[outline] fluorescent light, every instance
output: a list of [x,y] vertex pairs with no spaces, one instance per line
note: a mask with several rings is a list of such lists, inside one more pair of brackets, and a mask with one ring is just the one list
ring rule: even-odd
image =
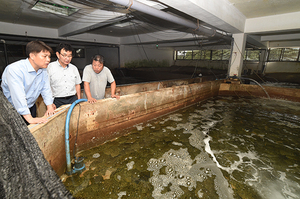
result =
[[203,27],[207,29],[213,29],[207,26],[201,25]]
[[126,23],[119,23],[114,25],[114,26],[121,27],[125,27],[133,24],[129,22],[124,22]]
[[31,8],[34,10],[35,10],[57,14],[67,16],[69,16],[74,13],[78,11],[79,9],[61,5],[44,1],[40,1],[40,0]]
[[120,27],[124,27],[133,25],[137,25],[142,24],[136,20],[132,20],[131,22],[118,23],[113,26]]

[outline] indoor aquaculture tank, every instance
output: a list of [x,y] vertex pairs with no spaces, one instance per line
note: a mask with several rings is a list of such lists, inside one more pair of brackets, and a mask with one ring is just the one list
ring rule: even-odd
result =
[[174,198],[220,198],[275,199],[284,198],[295,199],[300,197],[300,104],[296,102],[257,98],[215,97],[163,116],[137,125],[132,128],[124,130],[127,135],[80,153],[85,159],[86,171],[68,176],[64,175],[61,177],[65,185],[76,198],[103,198],[107,199],[142,198],[167,199]]

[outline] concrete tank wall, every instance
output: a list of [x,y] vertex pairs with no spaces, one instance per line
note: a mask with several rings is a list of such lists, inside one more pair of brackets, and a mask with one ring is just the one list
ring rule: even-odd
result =
[[[158,89],[137,93],[121,96],[120,99],[111,98],[100,100],[96,103],[92,104],[85,102],[78,105],[74,108],[70,121],[70,140],[71,152],[74,145],[76,133],[78,131],[77,146],[78,150],[87,149],[118,137],[122,136],[117,130],[127,128],[144,121],[149,120],[183,107],[212,97],[217,96],[221,80],[212,82],[211,81],[178,86],[175,85],[167,88],[159,88],[159,82],[154,86]],[[59,175],[63,174],[66,167],[65,145],[64,133],[66,116],[68,108],[66,104],[55,111],[57,112],[46,124],[30,125],[30,130],[34,136],[46,158],[54,169]],[[77,121],[79,121],[78,129],[77,128]]]
[[276,87],[264,86],[263,88],[257,85],[240,84],[240,82],[238,81],[231,81],[231,83],[222,83],[220,86],[219,95],[222,96],[242,96],[259,97],[268,98],[268,96],[271,98],[276,99],[300,102],[300,89],[290,88]]

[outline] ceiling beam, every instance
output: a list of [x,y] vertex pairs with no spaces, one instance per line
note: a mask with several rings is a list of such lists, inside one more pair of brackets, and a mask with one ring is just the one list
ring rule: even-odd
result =
[[244,32],[244,29],[246,17],[236,8],[226,0],[185,0],[181,1],[167,0],[158,0],[161,2],[180,11],[189,15],[206,23],[211,25],[216,28],[232,34],[236,33],[240,33]]
[[295,40],[300,40],[300,33],[295,33],[297,34],[281,34],[271,35],[261,36],[261,41],[281,41],[288,40],[286,41]]
[[300,44],[300,40],[296,40],[298,41],[272,41],[268,42],[268,47],[271,48],[294,48],[292,47],[296,48],[299,48]]
[[256,48],[267,48],[267,42],[261,41],[261,36],[251,35],[247,35],[247,44],[249,44],[253,47],[254,46]]

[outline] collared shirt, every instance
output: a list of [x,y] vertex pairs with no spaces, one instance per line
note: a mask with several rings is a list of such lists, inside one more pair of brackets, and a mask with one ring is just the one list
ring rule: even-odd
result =
[[[107,82],[111,83],[115,81],[111,72],[108,68],[104,66],[102,71],[99,73],[98,74],[94,72],[94,71],[91,64],[89,65],[88,65],[84,68],[82,81],[89,82],[90,88],[90,90],[92,97],[98,100],[99,99],[103,99],[105,96],[105,90],[107,83]],[[84,96],[86,99],[86,95],[84,92]]]
[[45,104],[49,105],[53,104],[52,92],[50,86],[46,69],[40,69],[36,72],[32,66],[27,58],[13,63],[7,66],[4,71],[2,77],[2,81],[1,85],[4,94],[8,100],[15,108],[19,114],[24,115],[31,114],[29,108],[31,108],[35,103],[40,94],[42,95]]
[[75,85],[81,84],[81,78],[79,74],[78,70],[76,66],[70,63],[67,67],[63,68],[59,62],[58,59],[57,61],[51,62],[48,66],[47,70],[49,77],[51,87],[53,95],[53,97],[64,97],[71,96],[76,94],[76,90]]

